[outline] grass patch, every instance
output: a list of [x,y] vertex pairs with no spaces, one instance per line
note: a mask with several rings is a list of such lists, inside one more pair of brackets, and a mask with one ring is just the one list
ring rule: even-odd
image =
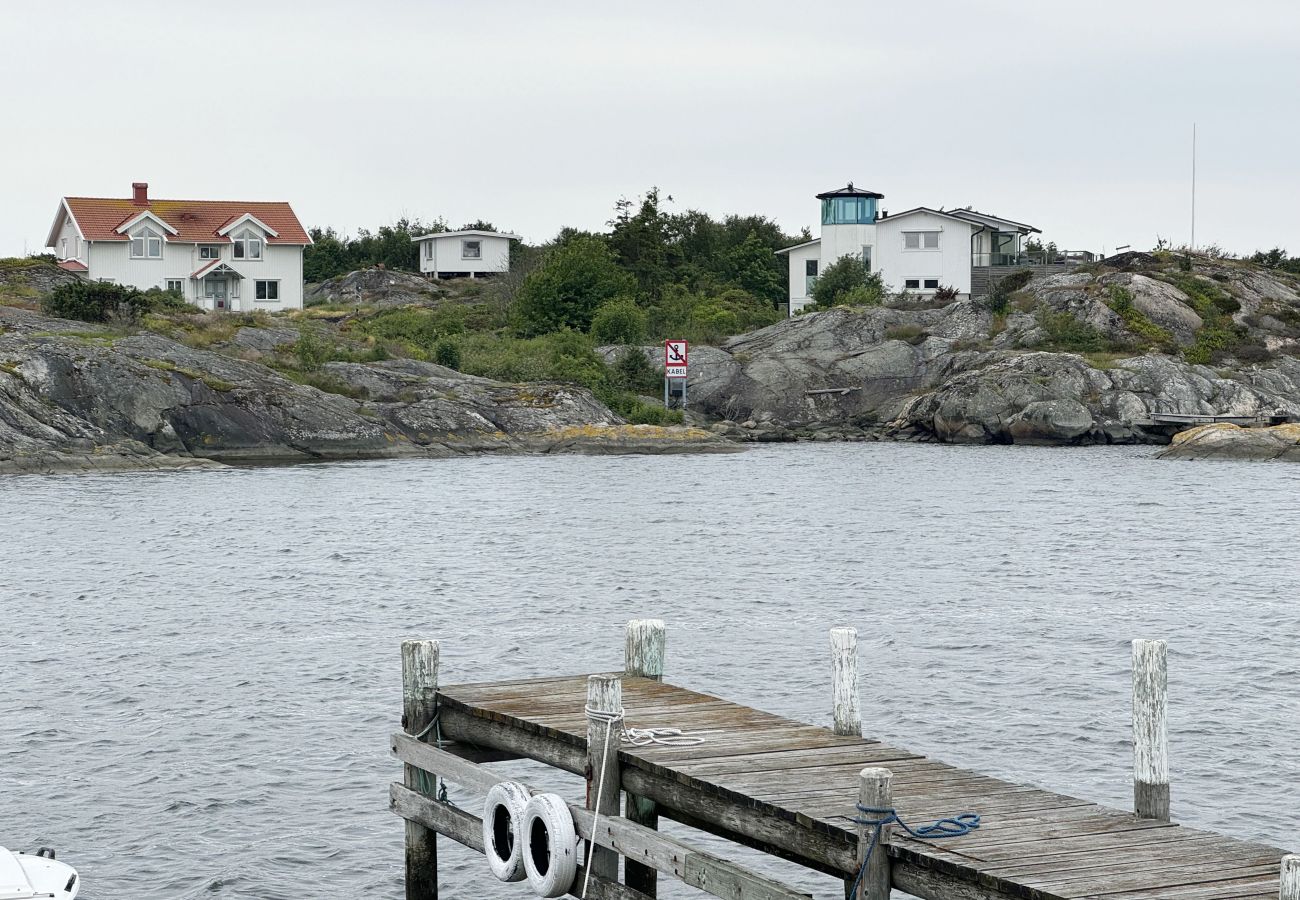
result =
[[322,371],[302,371],[289,367],[275,366],[276,370],[285,377],[299,384],[313,387],[324,392],[344,396],[353,399],[362,400],[368,398],[368,393],[364,388],[347,383],[334,376]]
[[1268,361],[1273,356],[1264,346],[1251,340],[1247,329],[1232,320],[1232,314],[1240,310],[1240,303],[1212,281],[1200,278],[1188,272],[1167,272],[1161,274],[1161,278],[1187,295],[1191,304],[1203,321],[1203,327],[1197,331],[1194,345],[1183,350],[1183,356],[1189,363],[1207,365],[1231,357],[1253,363]]
[[1038,325],[1046,334],[1046,339],[1041,343],[1041,348],[1055,351],[1086,354],[1114,351],[1114,346],[1098,330],[1089,324],[1081,321],[1069,312],[1056,313],[1045,307],[1041,307],[1036,315]]
[[1126,288],[1112,284],[1104,303],[1118,314],[1128,330],[1144,341],[1147,345],[1168,353],[1176,352],[1177,345],[1171,333],[1153,322],[1135,306],[1133,293]]
[[929,337],[929,333],[919,326],[913,323],[888,327],[885,332],[885,339],[890,340],[902,341],[914,346],[923,342]]

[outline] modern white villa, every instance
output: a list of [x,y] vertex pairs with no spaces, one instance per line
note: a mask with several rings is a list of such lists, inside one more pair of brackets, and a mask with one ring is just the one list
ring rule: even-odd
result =
[[412,238],[413,242],[419,245],[420,271],[435,278],[471,277],[508,272],[510,263],[510,240],[522,240],[518,235],[482,230],[461,230],[463,231],[436,232]]
[[62,268],[89,280],[107,281],[143,289],[156,288],[173,290],[204,310],[236,311],[301,309],[303,305],[303,252],[312,241],[288,203],[191,200],[150,200],[147,183],[134,183],[130,199],[63,197],[47,239]]
[[860,257],[871,271],[878,271],[890,289],[931,295],[942,287],[952,288],[964,298],[989,281],[989,269],[1021,264],[1021,239],[1039,228],[969,209],[936,209],[918,207],[892,215],[877,208],[883,194],[861,189],[850,182],[846,187],[816,195],[821,202],[821,237],[777,252],[789,258],[789,311],[792,316],[810,303],[813,284],[820,271],[846,255]]

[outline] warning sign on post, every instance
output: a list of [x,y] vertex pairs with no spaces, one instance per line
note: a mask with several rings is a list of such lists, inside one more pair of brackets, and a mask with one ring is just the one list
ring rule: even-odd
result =
[[688,355],[688,346],[686,340],[671,340],[665,340],[665,376],[670,379],[677,378],[683,379],[687,377]]

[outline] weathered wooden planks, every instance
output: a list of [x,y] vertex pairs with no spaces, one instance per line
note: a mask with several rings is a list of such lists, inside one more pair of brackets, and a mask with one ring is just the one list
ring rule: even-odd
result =
[[[894,886],[917,896],[966,900],[1013,897],[1029,900],[1197,900],[1278,897],[1281,851],[1100,806],[1081,799],[968,771],[883,743],[804,724],[648,678],[623,677],[623,703],[628,727],[677,727],[705,736],[705,743],[689,747],[622,747],[619,754],[623,789],[656,806],[659,813],[834,875],[851,878],[857,867],[857,827],[853,822],[861,769],[880,766],[891,771],[893,803],[905,821],[917,824],[965,811],[980,812],[984,827],[968,836],[940,842],[921,841],[896,832],[888,849]],[[586,761],[585,676],[445,687],[438,694],[445,737],[524,755],[580,774]]]

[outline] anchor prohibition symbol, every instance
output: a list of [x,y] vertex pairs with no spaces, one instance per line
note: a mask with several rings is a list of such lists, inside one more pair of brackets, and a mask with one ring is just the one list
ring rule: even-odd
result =
[[671,339],[664,342],[665,353],[665,375],[669,378],[687,378],[688,346],[686,340],[675,340]]

